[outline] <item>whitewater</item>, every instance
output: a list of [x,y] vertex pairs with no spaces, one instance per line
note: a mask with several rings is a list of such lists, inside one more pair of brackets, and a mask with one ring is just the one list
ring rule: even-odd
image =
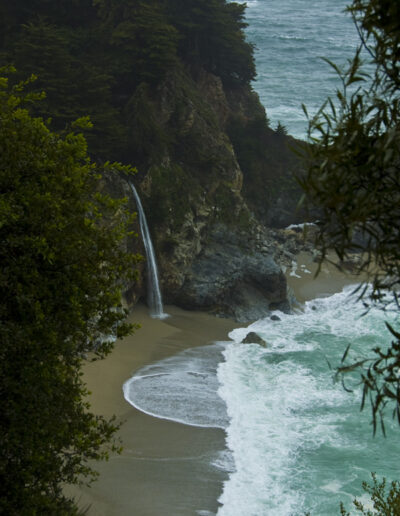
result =
[[[269,317],[244,328],[234,330],[229,335],[237,344],[227,345],[224,354],[225,361],[219,364],[218,375],[221,385],[219,393],[226,402],[230,423],[227,429],[227,446],[232,450],[236,470],[226,484],[220,500],[223,505],[217,516],[257,515],[282,516],[309,513],[316,515],[339,515],[339,502],[344,501],[349,508],[353,497],[362,495],[361,482],[370,480],[370,472],[374,471],[391,479],[397,478],[400,447],[398,440],[398,430],[391,419],[391,411],[387,412],[388,439],[380,434],[373,438],[370,410],[360,413],[361,391],[357,374],[345,381],[353,393],[345,391],[328,364],[338,365],[347,346],[351,344],[350,358],[354,360],[365,358],[373,347],[390,342],[390,335],[385,325],[385,320],[394,320],[394,315],[375,308],[365,315],[365,306],[353,296],[354,287],[350,286],[335,295],[307,302],[303,313],[292,315],[279,313],[280,321],[272,321]],[[266,349],[256,345],[239,344],[248,331],[254,331],[269,344]]]
[[[140,369],[124,386],[125,398],[137,408],[151,415],[193,426],[220,428],[226,431],[226,448],[217,456],[204,458],[210,466],[225,470],[229,475],[219,500],[221,506],[216,516],[291,516],[309,513],[316,516],[339,515],[339,502],[344,502],[349,510],[355,495],[366,501],[361,487],[362,481],[369,481],[371,470],[389,479],[397,479],[399,453],[398,430],[388,410],[386,421],[387,439],[380,433],[373,437],[370,410],[359,413],[361,394],[357,375],[347,381],[353,392],[346,392],[327,363],[337,366],[348,344],[352,344],[350,358],[363,357],[375,346],[391,340],[384,321],[394,321],[394,315],[376,308],[365,314],[365,306],[352,295],[355,286],[348,286],[341,293],[307,302],[302,312],[295,314],[274,313],[281,320],[272,320],[269,316],[246,327],[235,329],[229,335],[230,340],[188,350]],[[249,331],[254,331],[268,343],[266,348],[256,344],[240,344]]]

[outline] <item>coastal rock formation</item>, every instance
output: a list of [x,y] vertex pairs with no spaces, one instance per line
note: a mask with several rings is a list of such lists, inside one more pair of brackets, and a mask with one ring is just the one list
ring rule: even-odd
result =
[[[287,194],[285,186],[290,179],[291,170],[285,167],[289,151],[283,151],[285,142],[268,127],[263,109],[256,94],[247,86],[235,91],[227,91],[218,77],[202,71],[195,82],[187,73],[170,74],[159,88],[158,94],[153,98],[146,97],[146,102],[151,104],[149,111],[158,113],[157,125],[161,135],[169,135],[171,143],[163,147],[160,156],[153,156],[133,180],[140,194],[149,224],[157,257],[164,302],[188,309],[200,309],[243,322],[251,321],[267,315],[273,309],[290,310],[285,277],[279,264],[286,251],[282,246],[282,233],[266,229],[267,218],[278,217],[274,204],[275,200]],[[243,157],[249,149],[242,143],[250,137],[260,138],[269,155],[274,156],[275,168],[269,163],[268,173],[263,184],[261,171],[255,179],[255,173]],[[127,289],[127,302],[132,305],[138,297],[145,297],[144,285],[139,283]],[[127,196],[134,210],[135,205],[125,179],[121,177],[119,185],[107,185],[109,189]],[[273,193],[268,189],[272,179],[276,182]],[[253,195],[254,185],[258,186],[258,197]],[[290,221],[297,216],[293,207]],[[136,250],[142,251],[140,244]]]
[[[164,302],[185,308],[206,310],[223,317],[231,317],[244,323],[268,315],[272,309],[290,310],[285,277],[280,266],[290,254],[283,244],[285,237],[280,230],[270,230],[267,226],[272,219],[286,220],[279,213],[279,200],[291,196],[297,201],[294,188],[287,188],[293,181],[289,164],[294,161],[286,147],[285,136],[275,134],[268,126],[264,110],[256,94],[247,86],[233,90],[225,88],[220,78],[202,70],[198,72],[196,79],[182,71],[168,75],[154,96],[143,90],[137,93],[147,105],[147,112],[158,114],[156,122],[159,139],[169,144],[160,144],[159,151],[141,165],[137,177],[132,178],[140,195],[150,228],[157,257]],[[113,195],[125,195],[134,210],[135,204],[126,178],[106,180],[106,187]],[[129,306],[146,295],[144,286],[146,268],[141,271],[142,280],[126,288],[126,299]],[[293,222],[296,217],[295,208],[287,200],[284,207],[290,214],[289,221]],[[142,245],[136,241],[136,251],[143,253]]]
[[286,281],[280,267],[276,264],[267,248],[261,246],[255,238],[251,238],[247,235],[233,232],[227,226],[219,224],[210,231],[206,242],[200,253],[196,256],[188,269],[181,287],[172,295],[168,295],[170,301],[177,305],[195,309],[205,309],[222,316],[231,317],[242,322],[254,320],[264,316],[272,309],[290,310],[286,295]]
[[257,344],[262,346],[263,347],[267,347],[267,344],[265,340],[260,337],[257,333],[253,332],[249,332],[246,336],[242,341],[241,343],[246,344]]
[[[245,5],[228,2],[180,2],[172,1],[130,2],[122,9],[120,2],[84,1],[84,8],[53,9],[48,2],[39,2],[35,9],[6,8],[5,33],[0,45],[5,61],[17,65],[15,81],[24,80],[33,73],[38,76],[32,91],[48,91],[34,114],[51,119],[56,131],[80,127],[88,114],[95,127],[88,132],[88,119],[83,125],[90,155],[97,164],[116,160],[137,167],[138,173],[132,180],[141,200],[152,237],[165,301],[187,308],[198,308],[243,320],[256,319],[275,307],[288,308],[285,281],[279,266],[286,251],[268,228],[281,229],[303,217],[295,211],[300,194],[293,174],[299,171],[299,162],[291,148],[300,144],[288,136],[283,128],[271,129],[264,108],[250,85],[256,74],[252,45],[245,39]],[[128,307],[146,296],[146,266],[139,266],[139,278],[123,286]],[[116,176],[111,179],[104,177],[103,187],[113,195],[126,197],[133,211],[135,204],[126,178]],[[140,238],[124,243],[129,251],[144,254]],[[53,60],[50,65],[46,57],[49,53]],[[82,119],[75,127],[74,119]]]

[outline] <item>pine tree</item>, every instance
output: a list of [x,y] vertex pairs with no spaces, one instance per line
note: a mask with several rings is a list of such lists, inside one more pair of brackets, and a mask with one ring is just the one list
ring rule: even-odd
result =
[[66,129],[76,118],[88,115],[94,124],[94,129],[86,133],[91,153],[104,159],[115,158],[124,143],[124,130],[120,122],[118,112],[111,102],[111,76],[102,70],[99,65],[93,64],[92,54],[82,55],[81,49],[89,46],[85,32],[74,32],[64,27],[57,27],[38,18],[22,27],[21,31],[10,50],[9,59],[21,69],[20,77],[24,74],[34,74],[38,78],[33,85],[33,91],[39,92],[45,90],[47,95],[36,107],[36,114],[46,119],[51,118],[53,128],[58,131]]

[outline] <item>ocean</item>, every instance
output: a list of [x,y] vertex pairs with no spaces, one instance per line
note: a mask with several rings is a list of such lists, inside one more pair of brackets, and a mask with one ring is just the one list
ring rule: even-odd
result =
[[[387,412],[387,439],[379,432],[373,437],[370,410],[360,411],[361,394],[357,376],[349,380],[353,392],[345,391],[340,382],[335,382],[333,372],[327,364],[338,365],[347,345],[351,343],[353,357],[361,356],[377,345],[391,340],[384,321],[392,316],[375,308],[365,315],[365,307],[351,295],[352,287],[347,287],[341,292],[307,302],[302,312],[292,315],[277,313],[280,320],[262,319],[247,327],[232,330],[227,341],[191,349],[144,367],[123,385],[125,397],[135,407],[154,416],[194,426],[220,428],[226,432],[226,447],[216,455],[199,458],[211,468],[217,468],[226,472],[217,516],[295,516],[309,513],[313,516],[338,516],[340,500],[350,511],[352,498],[359,497],[368,505],[369,500],[362,490],[362,481],[369,481],[371,470],[389,479],[398,479],[399,430]],[[304,139],[307,125],[301,104],[306,104],[310,113],[314,113],[337,84],[337,77],[321,56],[343,65],[351,57],[358,42],[357,34],[349,16],[343,13],[346,0],[247,0],[248,39],[256,46],[257,79],[253,85],[265,107],[272,127],[282,123],[291,135]],[[240,343],[248,331],[254,331],[267,342],[267,347]],[[212,516],[210,512],[201,507],[193,507],[193,515]]]
[[275,128],[279,122],[285,127],[290,135],[303,139],[306,137],[307,123],[301,104],[305,104],[310,114],[314,114],[328,96],[332,95],[339,82],[334,71],[321,57],[325,57],[343,67],[353,54],[359,42],[357,31],[350,16],[343,11],[349,2],[345,0],[247,0],[248,40],[255,45],[255,54],[257,73],[257,78],[253,86],[266,110],[271,127]]
[[[400,447],[397,428],[389,410],[386,417],[387,439],[380,433],[373,437],[370,409],[360,413],[361,391],[358,374],[345,381],[353,393],[345,392],[340,381],[336,381],[328,363],[337,366],[348,344],[352,344],[351,357],[365,357],[374,346],[391,341],[384,321],[391,317],[377,308],[365,315],[365,306],[353,296],[354,286],[348,286],[341,293],[307,302],[304,311],[296,315],[278,314],[281,320],[277,322],[267,318],[249,326],[269,344],[266,349],[256,345],[230,344],[223,352],[225,360],[218,366],[219,393],[226,402],[230,422],[227,428],[227,445],[232,450],[236,469],[226,484],[220,500],[223,505],[217,516],[257,515],[280,516],[299,515],[308,512],[316,516],[339,515],[339,502],[343,501],[349,509],[355,495],[364,498],[360,483],[370,480],[371,470],[390,479],[397,478]],[[238,344],[250,329],[245,328],[232,331],[230,336]]]

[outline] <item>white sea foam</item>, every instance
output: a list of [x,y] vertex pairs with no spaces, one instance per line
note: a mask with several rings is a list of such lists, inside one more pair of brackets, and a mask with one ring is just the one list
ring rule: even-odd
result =
[[211,464],[216,468],[222,471],[226,472],[231,473],[235,471],[235,464],[232,452],[228,449],[224,449],[219,452],[216,457],[211,460]]
[[[141,369],[123,386],[126,399],[138,409],[155,416],[191,425],[226,429],[227,449],[211,453],[207,459],[212,467],[230,474],[221,494],[218,516],[290,516],[308,511],[316,515],[332,516],[338,514],[338,500],[349,501],[361,493],[361,481],[368,480],[370,469],[392,478],[397,473],[400,448],[396,441],[373,438],[369,425],[369,414],[360,414],[357,387],[353,394],[346,393],[339,383],[333,383],[333,374],[326,363],[337,365],[346,346],[351,342],[354,350],[349,353],[353,358],[373,346],[383,338],[390,338],[383,321],[391,315],[374,309],[363,318],[364,307],[351,296],[354,287],[348,287],[341,293],[307,303],[302,313],[293,315],[277,312],[281,320],[273,321],[269,318],[257,321],[248,327],[234,329],[229,335],[233,341],[190,349]],[[266,348],[253,344],[240,344],[249,331],[255,331],[268,343]]]
[[226,428],[228,422],[225,404],[217,393],[219,385],[216,373],[217,366],[222,357],[221,352],[224,347],[224,343],[217,343],[212,345],[188,349],[176,355],[147,366],[141,369],[123,385],[124,398],[136,408],[150,415],[160,418],[174,421],[194,426]]
[[[220,395],[226,400],[230,424],[227,430],[227,446],[232,450],[236,469],[225,484],[220,500],[222,504],[217,516],[289,516],[306,512],[328,515],[338,514],[339,500],[346,501],[360,493],[362,480],[367,479],[367,469],[394,470],[396,461],[389,452],[389,459],[383,456],[385,447],[398,446],[386,441],[372,438],[367,414],[359,414],[359,391],[352,394],[345,392],[340,384],[334,383],[326,359],[337,365],[348,342],[352,342],[357,353],[365,353],[364,346],[370,347],[382,338],[388,337],[384,323],[386,315],[376,309],[363,318],[364,307],[351,296],[353,286],[328,298],[317,299],[307,304],[303,314],[291,315],[279,313],[280,321],[260,320],[246,328],[235,329],[229,335],[237,344],[228,345],[223,353],[226,361],[219,365],[218,375],[221,382]],[[257,332],[268,344],[267,348],[239,344],[249,330]],[[355,471],[353,464],[362,464],[362,469]]]
[[305,223],[295,224],[291,224],[284,229],[291,230],[291,229],[298,230],[304,230],[304,228],[309,227],[316,227],[316,223],[304,222]]

